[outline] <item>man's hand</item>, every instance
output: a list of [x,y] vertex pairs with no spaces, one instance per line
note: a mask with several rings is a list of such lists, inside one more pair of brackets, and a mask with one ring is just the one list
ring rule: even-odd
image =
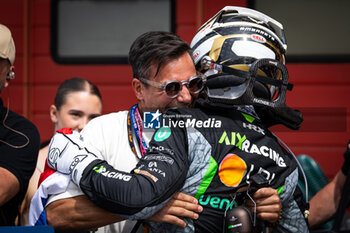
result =
[[83,142],[79,133],[70,129],[65,128],[56,132],[51,141],[49,147],[47,159],[48,165],[52,168],[62,173],[72,175],[72,179],[78,186],[83,171],[91,162],[97,159],[97,156],[89,151],[85,146]]
[[[258,190],[252,195],[252,197],[256,203],[256,207],[257,215],[261,220],[267,221],[271,223],[275,223],[279,221],[281,216],[282,207],[279,196],[276,189],[271,188],[262,188]],[[253,208],[254,206],[253,202],[249,200],[245,202],[246,205]]]
[[181,219],[177,217],[188,217],[194,219],[198,219],[199,215],[197,213],[202,212],[203,208],[198,204],[198,200],[191,196],[183,193],[176,193],[168,202],[163,208],[154,215],[148,219],[148,221],[159,222],[165,222],[177,225],[181,227],[185,227],[186,223]]

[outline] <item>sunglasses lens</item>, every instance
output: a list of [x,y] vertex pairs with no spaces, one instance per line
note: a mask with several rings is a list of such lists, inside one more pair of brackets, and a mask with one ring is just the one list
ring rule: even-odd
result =
[[172,82],[168,83],[165,87],[165,91],[166,93],[169,97],[173,97],[176,96],[179,92],[181,88],[181,84],[178,82]]
[[203,79],[201,77],[197,77],[193,79],[188,83],[188,85],[189,91],[193,93],[196,93],[203,89],[204,84]]
[[168,96],[172,98],[177,97],[182,88],[182,85],[186,85],[188,89],[191,93],[197,93],[203,89],[204,85],[204,80],[201,78],[203,77],[197,76],[199,77],[195,77],[191,78],[188,82],[178,82],[174,81],[170,82],[165,85],[165,91]]

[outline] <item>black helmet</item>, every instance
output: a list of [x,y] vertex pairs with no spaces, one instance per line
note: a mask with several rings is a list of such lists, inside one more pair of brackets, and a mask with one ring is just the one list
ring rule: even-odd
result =
[[[285,98],[286,90],[292,90],[292,85],[288,83],[288,72],[284,65],[287,46],[282,24],[268,16],[258,11],[246,8],[230,6],[226,6],[204,24],[200,28],[190,44],[193,50],[193,57],[197,70],[203,73],[207,76],[207,91],[208,97],[212,102],[216,102],[228,104],[243,105],[252,104],[258,106],[267,106],[270,108],[285,108]],[[286,111],[282,109],[282,114]]]
[[[191,43],[193,51],[193,58],[195,62],[197,70],[202,72],[209,76],[216,71],[210,68],[204,63],[208,60],[221,65],[244,71],[249,71],[250,65],[258,59],[267,58],[276,60],[284,64],[287,47],[283,27],[279,22],[264,14],[255,10],[241,7],[226,6],[204,24],[198,31]],[[280,72],[277,72],[276,68],[270,67],[264,67],[257,73],[264,76],[269,76],[275,79],[280,79]],[[272,98],[275,93],[275,87],[270,85],[269,98]]]

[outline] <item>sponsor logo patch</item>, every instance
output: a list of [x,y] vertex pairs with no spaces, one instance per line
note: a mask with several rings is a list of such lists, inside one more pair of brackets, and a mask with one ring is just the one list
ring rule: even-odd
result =
[[286,167],[285,161],[284,161],[283,157],[279,155],[279,153],[272,149],[264,145],[263,146],[259,146],[253,143],[245,137],[247,136],[245,135],[241,135],[240,133],[236,132],[228,132],[224,131],[219,140],[219,144],[223,144],[235,146],[241,150],[246,152],[248,153],[257,154],[263,156],[272,160],[280,167]]
[[171,129],[168,127],[163,127],[161,128],[155,133],[154,138],[155,141],[160,142],[165,140],[170,137],[171,133]]
[[257,34],[253,34],[252,36],[251,34],[251,39],[260,43],[265,43],[266,41],[266,39],[262,36]]
[[212,208],[216,208],[226,210],[234,208],[232,207],[237,207],[238,205],[236,201],[233,201],[226,198],[222,198],[214,196],[208,195],[201,195],[198,201],[199,204],[203,206],[211,206]]
[[158,178],[157,178],[148,172],[143,170],[135,169],[134,172],[138,174],[142,174],[149,177],[155,182],[159,181],[158,180]]
[[246,172],[247,166],[244,160],[243,160],[238,156],[234,154],[227,154],[223,160],[222,161],[219,168],[219,176],[222,183],[229,187],[236,187],[239,185],[243,178]]

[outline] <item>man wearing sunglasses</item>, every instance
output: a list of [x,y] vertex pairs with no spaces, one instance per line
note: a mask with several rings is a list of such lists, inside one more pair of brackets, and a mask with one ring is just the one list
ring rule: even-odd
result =
[[[123,111],[106,115],[98,119],[88,126],[84,134],[86,139],[90,138],[92,144],[121,170],[128,172],[133,168],[146,151],[148,143],[153,134],[153,130],[143,130],[142,121],[143,112],[160,110],[162,112],[169,108],[179,107],[184,108],[191,107],[204,85],[205,78],[196,72],[190,53],[190,46],[174,34],[166,32],[151,32],[138,37],[131,47],[129,55],[129,61],[133,70],[132,88],[139,103],[131,107],[129,111]],[[97,207],[86,198],[76,185],[71,183],[66,192],[52,197],[48,202],[46,210],[48,224],[54,226],[56,231],[73,231],[99,228],[99,231],[108,232],[130,232],[135,223],[129,221],[102,227],[123,219]],[[175,216],[197,218],[198,214],[202,209],[195,198],[185,194],[179,193],[155,216],[149,220],[156,221],[163,221],[184,226],[185,222]]]
[[[163,112],[167,109],[177,107],[186,108],[192,106],[199,93],[204,87],[205,79],[203,75],[197,73],[195,69],[188,44],[172,33],[160,32],[149,32],[139,37],[130,48],[129,60],[133,70],[132,88],[138,100],[138,105],[132,106],[129,111],[110,114],[96,119],[85,127],[83,134],[87,143],[91,143],[96,148],[110,161],[116,165],[120,170],[128,172],[133,168],[138,160],[146,150],[149,141],[154,132],[142,130],[142,113],[146,111],[154,111],[159,110]],[[116,215],[101,209],[90,202],[76,187],[70,184],[67,192],[53,197],[46,208],[48,223],[54,226],[56,230],[74,230],[95,228],[121,220]],[[192,197],[179,193],[161,210],[150,220],[167,222],[184,227],[186,222],[175,216],[186,217],[195,219],[199,216],[194,212],[199,212],[203,209],[197,204],[197,200]],[[271,205],[277,214],[273,217],[269,215],[264,218],[279,218],[279,198],[265,190],[259,196],[261,205]],[[130,228],[123,227],[106,229],[107,231],[122,232],[130,232]],[[258,211],[263,213],[264,209]]]

